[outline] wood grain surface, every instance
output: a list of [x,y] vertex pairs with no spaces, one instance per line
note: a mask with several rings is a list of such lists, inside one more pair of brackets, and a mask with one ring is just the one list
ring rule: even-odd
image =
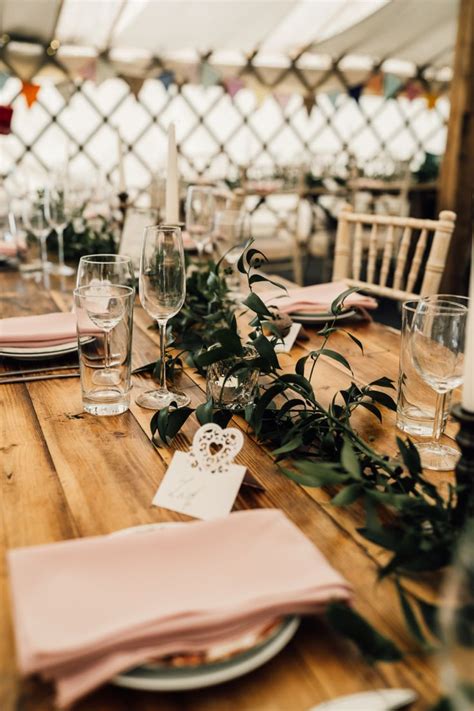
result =
[[[157,448],[151,441],[149,423],[153,413],[133,403],[139,392],[150,387],[149,377],[134,376],[131,411],[116,417],[94,417],[82,411],[79,379],[0,385],[1,434],[0,531],[0,711],[47,711],[54,708],[51,687],[38,681],[20,679],[16,669],[5,551],[9,548],[106,533],[137,524],[187,518],[150,505],[174,450],[187,448],[198,425],[192,416],[170,448]],[[356,532],[364,517],[359,507],[339,509],[328,504],[333,491],[302,488],[279,474],[269,453],[248,433],[245,423],[237,418],[235,423],[245,431],[245,445],[238,459],[265,488],[263,493],[243,486],[235,508],[277,507],[282,509],[351,583],[355,591],[355,607],[384,633],[391,636],[404,650],[415,652],[399,663],[368,666],[352,645],[334,635],[319,619],[306,619],[288,647],[266,666],[234,682],[195,692],[152,694],[130,691],[107,685],[74,706],[79,711],[303,711],[324,700],[348,693],[389,686],[412,687],[421,695],[416,710],[428,709],[439,693],[435,660],[417,652],[406,633],[395,591],[391,582],[376,583],[376,573],[383,556],[379,549],[362,539]],[[382,375],[397,378],[399,333],[376,323],[362,323],[350,327],[364,343],[364,356],[347,337],[336,333],[331,345],[349,357],[357,382],[364,383]],[[0,317],[66,310],[69,304],[68,284],[62,292],[52,276],[51,291],[8,271],[0,274]],[[139,366],[158,357],[158,334],[148,328],[151,319],[136,305],[132,367]],[[366,413],[357,418],[357,429],[377,447],[389,453],[395,453],[395,426],[393,413],[385,412],[382,426]],[[313,380],[320,399],[327,403],[335,391],[350,381],[345,369],[334,361],[320,361]],[[188,368],[180,377],[180,387],[190,394],[193,406],[205,400],[203,379]],[[290,369],[294,360],[321,342],[315,331],[309,330],[310,341],[295,347],[291,356],[281,356],[281,364]],[[19,368],[18,362],[1,360],[2,372]],[[436,593],[432,586],[419,583],[417,589],[429,597]],[[436,481],[446,480],[450,475],[437,475]]]

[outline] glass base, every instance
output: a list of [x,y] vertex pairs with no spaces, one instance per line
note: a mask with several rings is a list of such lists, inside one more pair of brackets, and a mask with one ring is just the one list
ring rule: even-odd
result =
[[92,382],[97,385],[110,386],[114,386],[119,384],[121,376],[119,372],[109,369],[103,369],[95,372],[92,377]]
[[48,261],[45,262],[41,264],[43,265],[41,267],[43,272],[52,273],[54,272],[55,266],[52,262]]
[[429,442],[416,445],[421,461],[423,467],[429,469],[437,471],[449,471],[454,469],[458,462],[460,455],[458,450],[450,446],[437,444],[433,442]]
[[106,390],[102,391],[98,390],[93,392],[93,397],[89,397],[83,396],[83,407],[84,411],[90,414],[98,416],[110,416],[122,414],[129,409],[130,399],[129,394],[125,395],[119,391]]
[[136,403],[141,407],[154,410],[159,410],[164,408],[173,404],[178,408],[186,406],[190,403],[190,397],[182,392],[176,391],[172,391],[162,388],[154,390],[143,392],[136,400]]
[[61,276],[71,276],[75,274],[76,270],[73,268],[67,265],[63,264],[64,265],[54,265],[52,270],[51,270],[53,274]]

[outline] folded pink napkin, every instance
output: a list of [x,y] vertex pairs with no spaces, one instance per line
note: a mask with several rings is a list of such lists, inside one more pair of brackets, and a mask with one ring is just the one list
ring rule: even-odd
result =
[[18,248],[16,242],[0,241],[0,256],[8,258],[17,256]]
[[59,706],[68,705],[118,673],[154,657],[204,649],[211,644],[229,640],[283,614],[318,612],[331,600],[349,600],[350,586],[293,523],[279,510],[261,509],[235,513],[225,518],[206,522],[193,522],[145,533],[122,536],[105,536],[13,550],[9,554],[9,561],[18,662],[22,673],[41,673],[55,682]]
[[53,346],[75,341],[77,337],[76,332],[76,313],[63,313],[57,313],[0,319],[0,346],[21,347]]
[[[290,314],[295,312],[310,313],[320,312],[324,313],[329,311],[333,301],[349,287],[345,282],[341,281],[290,289],[287,296],[281,290],[263,297],[266,303],[276,307],[279,311]],[[377,309],[377,301],[371,297],[357,292],[349,295],[344,301],[345,306],[358,309]]]

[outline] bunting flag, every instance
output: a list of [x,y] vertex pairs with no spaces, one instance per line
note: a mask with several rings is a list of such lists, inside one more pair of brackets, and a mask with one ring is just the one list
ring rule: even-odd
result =
[[335,107],[337,103],[338,97],[340,96],[341,92],[337,90],[334,90],[327,93],[327,97],[328,97],[333,107]]
[[0,91],[4,87],[7,81],[10,76],[8,72],[0,72]]
[[11,123],[13,112],[12,106],[0,106],[0,134],[5,135],[10,134],[11,130]]
[[422,87],[418,81],[414,80],[408,82],[405,88],[405,94],[409,101],[412,101],[420,97],[423,93]]
[[223,84],[227,92],[233,100],[236,95],[245,85],[243,81],[240,77],[231,77],[223,81]]
[[97,58],[94,57],[89,59],[85,62],[78,68],[77,72],[80,78],[84,80],[96,81],[97,65]]
[[364,92],[373,95],[382,96],[384,93],[384,78],[382,72],[377,72],[374,74],[372,74],[366,83],[364,88]]
[[111,63],[106,59],[104,55],[100,55],[96,61],[95,76],[95,81],[98,87],[105,81],[112,78],[116,77],[116,73]]
[[285,111],[291,97],[291,96],[292,95],[281,92],[274,92],[273,97],[283,111]]
[[428,110],[431,110],[435,108],[439,95],[437,92],[430,91],[425,94],[425,97],[427,105]]
[[76,88],[74,83],[72,80],[66,79],[56,85],[56,89],[60,94],[65,104],[68,104],[75,92]]
[[349,96],[354,99],[358,104],[362,93],[364,86],[363,84],[358,84],[351,87],[349,87],[348,92]]
[[314,94],[308,93],[310,94],[305,95],[303,99],[303,104],[306,110],[308,117],[310,117],[314,106],[315,104],[315,98]]
[[384,95],[386,99],[395,98],[403,82],[399,77],[393,74],[387,73],[384,77]]
[[216,85],[220,83],[220,76],[216,69],[205,59],[200,66],[200,82],[203,87],[208,88]]
[[131,92],[136,100],[137,100],[142,87],[145,81],[145,77],[128,76],[122,75],[123,80],[126,82]]
[[23,81],[22,86],[21,93],[24,95],[28,108],[31,108],[36,101],[38,93],[41,87],[38,85]]
[[175,75],[173,71],[169,70],[163,70],[161,74],[157,77],[161,82],[165,88],[167,91],[171,85],[175,83]]

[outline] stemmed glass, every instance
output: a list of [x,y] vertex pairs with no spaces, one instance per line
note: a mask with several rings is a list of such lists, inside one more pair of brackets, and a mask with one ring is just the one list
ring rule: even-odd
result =
[[443,416],[447,394],[463,382],[465,330],[468,310],[468,298],[448,295],[434,295],[420,300],[414,316],[410,345],[414,366],[423,380],[437,393],[433,434],[433,441],[417,445],[423,467],[444,472],[453,469],[457,462],[459,455],[455,448],[439,443],[443,428]]
[[142,407],[158,410],[174,403],[178,408],[187,405],[191,399],[185,394],[174,390],[168,390],[166,382],[166,328],[168,320],[178,313],[184,304],[186,289],[186,275],[183,246],[180,228],[172,225],[148,226],[145,231],[140,265],[139,290],[141,303],[146,312],[158,322],[160,337],[160,389],[145,392],[138,397],[136,401]]
[[[131,258],[122,255],[106,254],[82,256],[79,262],[76,281],[76,286],[109,287],[113,285],[125,286],[133,288],[134,284],[134,271]],[[104,370],[97,371],[94,377],[94,383],[107,385],[115,384],[116,377],[110,366],[114,356],[110,357],[110,331],[104,330],[104,359],[108,365]]]
[[48,261],[47,254],[47,238],[51,231],[51,227],[47,218],[47,202],[45,190],[39,190],[31,196],[29,200],[25,201],[23,217],[25,225],[29,231],[39,240],[41,249],[41,264],[43,272],[47,272],[51,271],[53,267],[52,263]]
[[211,239],[215,205],[213,191],[211,187],[190,186],[187,191],[185,211],[186,221],[186,230],[195,242],[197,246],[199,261],[203,260],[204,249]]
[[64,261],[64,230],[72,215],[72,210],[69,198],[67,183],[64,181],[58,181],[47,192],[46,212],[50,226],[56,231],[58,242],[58,265],[55,269],[56,273],[62,276],[71,276],[76,271],[71,267],[66,265]]
[[234,268],[240,257],[247,239],[248,231],[248,215],[237,210],[223,210],[215,213],[213,232],[213,239],[218,252],[232,269],[233,273],[228,277],[227,282],[229,289],[236,299],[243,296],[240,291],[240,279]]

